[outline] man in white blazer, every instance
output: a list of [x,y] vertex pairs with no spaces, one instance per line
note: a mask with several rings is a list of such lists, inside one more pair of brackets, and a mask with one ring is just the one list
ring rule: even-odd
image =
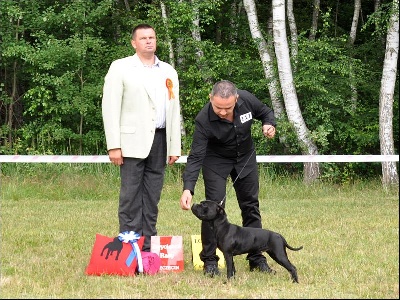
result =
[[142,251],[150,251],[151,236],[157,235],[156,225],[158,214],[158,205],[163,185],[166,164],[172,165],[181,155],[181,142],[179,84],[177,71],[169,64],[159,60],[155,54],[156,48],[156,34],[154,28],[147,24],[140,24],[133,29],[131,43],[136,52],[134,55],[113,61],[105,77],[102,102],[102,113],[108,154],[111,162],[120,167],[121,182],[118,213],[120,232],[133,231],[145,237]]

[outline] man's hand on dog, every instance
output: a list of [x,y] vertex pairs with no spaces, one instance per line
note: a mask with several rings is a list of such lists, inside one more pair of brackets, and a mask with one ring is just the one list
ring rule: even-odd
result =
[[191,190],[184,190],[182,195],[180,199],[180,205],[183,210],[190,210],[191,208],[192,195],[190,191]]

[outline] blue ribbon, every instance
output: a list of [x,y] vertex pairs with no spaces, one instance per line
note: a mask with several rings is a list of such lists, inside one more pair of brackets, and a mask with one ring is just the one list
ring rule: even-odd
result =
[[122,242],[126,243],[130,243],[132,246],[132,250],[126,260],[126,264],[129,268],[130,267],[136,256],[138,260],[138,270],[139,272],[143,272],[143,267],[140,249],[137,243],[141,236],[133,231],[123,231],[125,232],[121,232],[118,236],[118,239]]

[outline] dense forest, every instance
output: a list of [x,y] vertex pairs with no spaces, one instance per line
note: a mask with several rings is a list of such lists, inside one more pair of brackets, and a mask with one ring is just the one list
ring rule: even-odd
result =
[[[278,120],[276,139],[266,142],[259,129],[253,131],[258,155],[307,154],[339,155],[344,154],[397,154],[399,139],[399,104],[397,58],[399,37],[398,18],[398,0],[360,0],[350,1],[328,0],[263,1],[247,0],[51,0],[0,0],[0,51],[1,55],[0,108],[0,154],[31,154],[106,155],[106,150],[101,113],[102,85],[110,63],[114,60],[134,53],[130,43],[131,29],[139,23],[149,23],[157,30],[158,58],[172,64],[179,74],[182,117],[183,155],[188,155],[195,115],[207,101],[210,90],[215,81],[225,79],[235,82],[239,88],[249,90],[274,110]],[[328,164],[322,169],[315,165],[293,166],[283,165],[278,167],[285,171],[347,176],[358,174],[365,176],[376,176],[382,173],[381,164],[350,163],[346,164]],[[394,181],[398,183],[397,166],[389,164]],[[397,38],[397,47],[387,49],[390,42]],[[393,83],[388,92],[384,90],[385,82]],[[387,60],[391,54],[396,62]]]

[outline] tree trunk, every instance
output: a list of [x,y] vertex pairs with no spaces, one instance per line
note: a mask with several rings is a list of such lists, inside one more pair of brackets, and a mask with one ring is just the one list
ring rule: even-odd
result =
[[[295,130],[302,149],[302,154],[313,155],[318,155],[318,150],[316,146],[310,138],[308,134],[308,130],[302,116],[298,101],[293,79],[292,71],[290,63],[289,50],[286,35],[285,12],[285,0],[273,0],[273,33],[275,44],[275,51],[277,59],[280,83],[287,113],[289,121],[293,126]],[[320,175],[319,162],[304,162],[304,183],[310,183],[317,179]]]
[[312,25],[311,28],[310,32],[309,39],[310,40],[314,41],[316,36],[318,26],[318,22],[320,7],[320,0],[314,0],[313,7]]
[[[160,1],[160,3],[162,15],[163,22],[166,28],[168,42],[169,50],[169,61],[171,65],[175,68],[175,62],[174,51],[171,39],[169,34],[168,25],[168,18],[165,5],[163,1]],[[184,137],[186,134],[182,112],[180,112],[181,133]]]
[[355,0],[354,3],[354,11],[353,15],[352,24],[349,37],[349,44],[353,46],[356,38],[356,34],[358,25],[359,17],[361,9],[361,0]]
[[295,17],[293,11],[293,0],[287,0],[287,9],[288,23],[290,31],[291,43],[290,47],[291,51],[290,50],[293,67],[293,72],[296,73],[297,65],[298,44],[297,25],[296,27]]
[[[361,10],[361,0],[355,0],[354,3],[354,10],[352,24],[349,36],[349,40],[348,43],[350,48],[354,47],[354,42],[355,42],[358,24],[360,12]],[[350,64],[350,76],[349,81],[351,92],[351,110],[354,112],[357,106],[358,96],[358,92],[354,77],[354,72],[352,67]]]
[[[13,130],[14,122],[13,124],[14,112],[14,104],[16,103],[18,96],[17,98],[18,77],[17,79],[18,64],[16,59],[13,64],[13,78],[12,87],[11,102],[8,109],[8,119],[7,123],[8,127],[8,145],[9,149],[12,149],[13,145]],[[15,39],[16,45],[19,41],[19,32],[18,28],[20,27],[20,19],[17,20],[15,35]]]
[[374,11],[377,11],[379,9],[380,5],[380,0],[375,0],[374,3]]
[[[394,91],[397,71],[397,67],[399,46],[399,0],[393,0],[392,10],[387,35],[385,56],[381,84],[379,104],[379,131],[381,154],[384,155],[394,155],[393,129],[393,111]],[[382,181],[384,188],[388,188],[392,186],[398,187],[399,183],[398,173],[396,165],[396,162],[382,162]]]
[[9,104],[8,113],[8,121],[7,123],[9,132],[8,133],[8,144],[10,149],[12,149],[13,145],[13,128],[14,108],[14,103],[16,102],[17,96],[17,61],[14,61],[13,66],[13,82],[12,86],[11,103]]
[[175,61],[173,47],[168,28],[168,18],[165,5],[163,1],[160,1],[160,3],[162,15],[163,22],[166,29],[167,37],[167,41],[169,49],[169,62],[175,69]]
[[274,72],[272,57],[265,39],[264,38],[259,27],[256,8],[254,0],[244,0],[243,3],[247,14],[250,30],[252,37],[258,48],[259,55],[262,63],[265,76],[267,80],[268,87],[274,112],[277,119],[282,118],[285,110],[281,100],[279,98],[279,83],[276,75]]
[[[248,18],[249,25],[252,37],[258,48],[259,53],[267,83],[275,116],[278,122],[286,118],[284,105],[280,98],[279,83],[277,79],[277,75],[274,71],[273,62],[271,58],[275,56],[273,42],[273,27],[272,16],[269,18],[267,31],[270,38],[266,41],[263,36],[259,27],[257,13],[254,0],[244,0],[243,2]],[[283,134],[279,134],[279,142],[285,146],[284,151],[289,148],[286,142],[286,136]]]
[[[198,4],[196,0],[192,0],[192,7],[194,19],[192,20],[193,28],[191,32],[192,33],[192,37],[199,45],[201,41],[200,26],[200,17]],[[202,50],[198,47],[196,47],[196,54],[198,58],[200,58],[204,56],[204,54]]]

